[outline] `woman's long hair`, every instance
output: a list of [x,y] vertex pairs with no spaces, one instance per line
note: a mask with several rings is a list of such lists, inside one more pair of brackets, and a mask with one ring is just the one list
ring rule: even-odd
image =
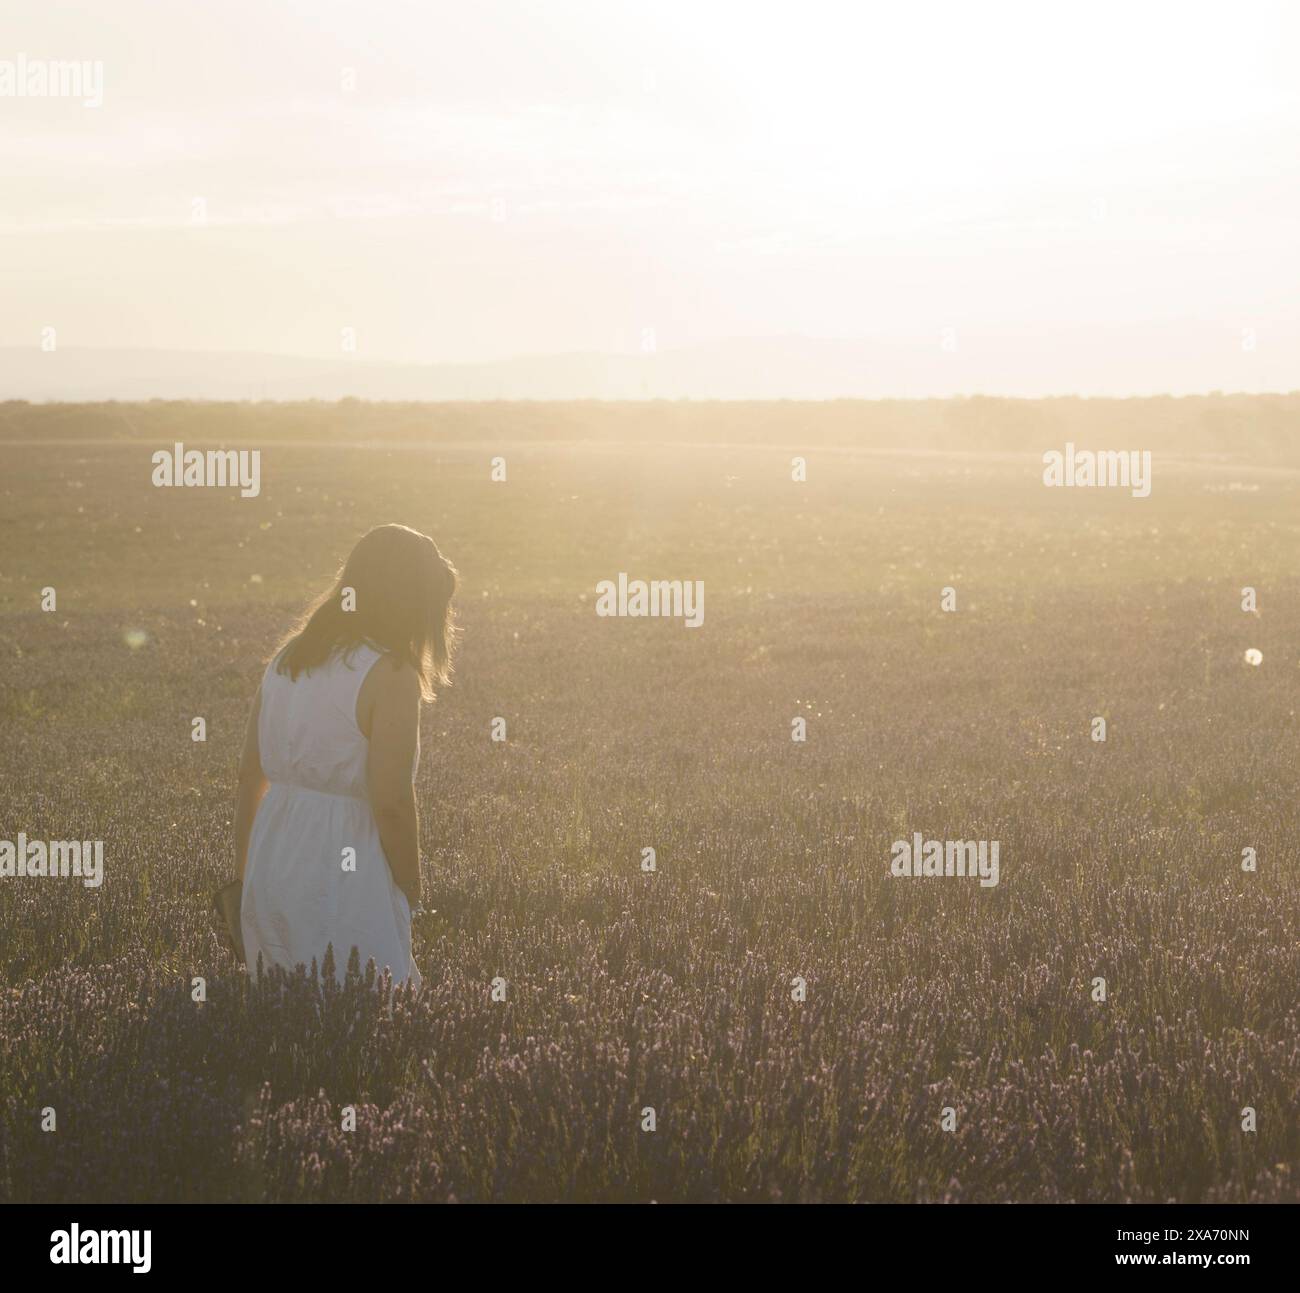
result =
[[331,589],[316,601],[276,653],[276,670],[292,679],[326,663],[337,650],[349,654],[366,642],[384,650],[397,665],[408,663],[417,671],[425,700],[433,699],[434,684],[448,685],[456,630],[450,603],[457,584],[457,572],[430,537],[404,526],[389,523],[372,529],[357,542]]

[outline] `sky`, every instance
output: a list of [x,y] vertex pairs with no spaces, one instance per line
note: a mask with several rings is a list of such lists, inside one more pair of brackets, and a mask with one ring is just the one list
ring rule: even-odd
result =
[[[56,328],[59,347],[145,347],[431,363],[485,362],[523,355],[684,349],[742,337],[824,338],[944,349],[985,337],[1003,386],[1032,389],[1038,360],[1059,345],[1093,346],[1084,393],[1128,393],[1134,364],[1119,353],[1134,328],[1201,337],[1183,365],[1164,363],[1160,381],[1179,389],[1300,389],[1300,5],[1265,2],[1018,4],[555,0],[280,2],[273,0],[0,0],[0,346],[39,346],[43,328]],[[20,58],[102,63],[102,101],[4,95],[3,64]]]

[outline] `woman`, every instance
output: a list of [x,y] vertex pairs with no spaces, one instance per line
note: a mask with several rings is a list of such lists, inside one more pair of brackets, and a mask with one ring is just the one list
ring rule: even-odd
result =
[[413,782],[419,758],[419,702],[433,699],[433,685],[448,683],[454,634],[450,604],[457,582],[456,572],[429,537],[403,526],[384,524],[359,540],[335,582],[269,662],[249,717],[239,769],[235,824],[237,874],[242,880],[242,931],[249,971],[256,975],[258,959],[288,968],[323,961],[331,944],[339,980],[355,946],[363,969],[368,961],[390,969],[395,982],[422,982],[411,952],[411,916],[421,900],[418,818]]

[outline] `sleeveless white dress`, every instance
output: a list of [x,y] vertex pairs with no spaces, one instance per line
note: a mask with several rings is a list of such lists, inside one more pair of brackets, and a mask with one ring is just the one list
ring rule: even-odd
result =
[[[369,800],[367,777],[368,742],[356,723],[356,702],[362,683],[382,652],[366,644],[294,680],[269,665],[262,682],[258,733],[260,761],[269,786],[254,818],[243,884],[241,922],[249,973],[256,977],[257,959],[289,969],[316,961],[319,970],[332,944],[336,977],[342,981],[353,946],[358,949],[362,971],[371,958],[379,971],[388,966],[395,982],[422,982],[411,954],[411,914],[408,900],[393,880]],[[345,850],[355,850],[355,869],[344,869]]]

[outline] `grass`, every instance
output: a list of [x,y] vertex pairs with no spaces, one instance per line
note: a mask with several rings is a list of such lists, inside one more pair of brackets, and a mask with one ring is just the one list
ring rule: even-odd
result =
[[[790,453],[767,445],[517,444],[505,435],[480,447],[263,444],[262,495],[152,488],[148,444],[0,444],[0,838],[103,838],[107,878],[99,891],[68,881],[0,879],[0,942],[7,993],[0,1001],[0,1198],[366,1199],[1107,1200],[1299,1199],[1295,697],[1300,655],[1300,477],[1288,471],[1157,456],[1153,496],[1043,488],[1033,455],[939,456],[808,450],[809,482],[790,482]],[[424,714],[421,777],[427,902],[414,936],[427,987],[419,997],[288,981],[253,990],[233,970],[213,936],[207,894],[229,873],[232,779],[245,713],[267,651],[363,530],[388,519],[429,530],[462,570],[464,642],[455,686]],[[911,834],[1001,841],[1000,885],[891,878],[890,843]],[[706,581],[705,624],[596,618],[593,586],[618,574]],[[508,458],[508,482],[489,482],[489,457]],[[1259,589],[1259,614],[1239,609],[1243,585]],[[357,1106],[358,1131],[340,1131],[342,1106]],[[192,716],[207,718],[207,744],[190,741]],[[1242,847],[1258,849],[1259,871],[1240,871]],[[807,743],[790,741],[792,717],[808,719]],[[938,609],[943,587],[957,588],[958,611]],[[508,720],[507,742],[489,741],[494,716]],[[59,1130],[40,1132],[41,1109],[53,1106]]]

